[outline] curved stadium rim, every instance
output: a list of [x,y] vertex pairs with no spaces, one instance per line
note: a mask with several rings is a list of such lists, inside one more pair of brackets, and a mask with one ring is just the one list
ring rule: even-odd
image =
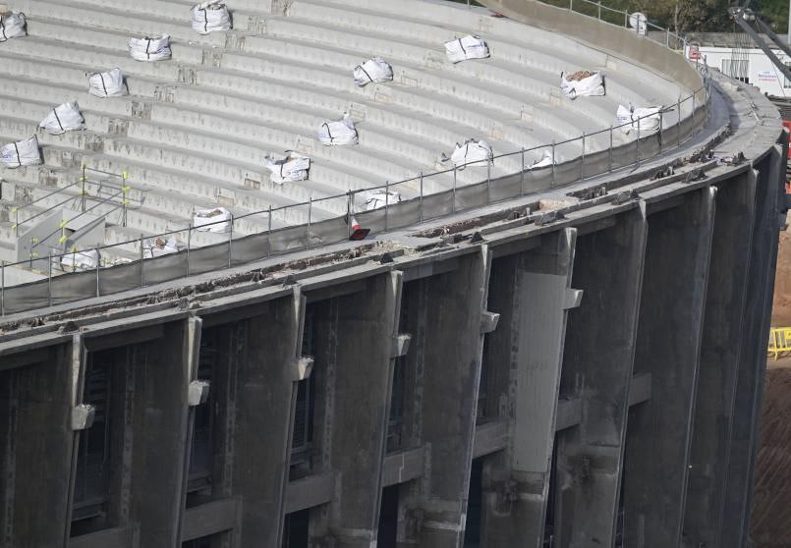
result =
[[[658,131],[641,137],[638,123],[635,140],[613,148],[613,132],[634,122],[607,128],[575,138],[493,156],[487,166],[486,178],[480,182],[456,187],[456,172],[463,168],[478,169],[475,165],[459,166],[406,179],[295,204],[248,213],[230,219],[202,225],[203,229],[219,223],[229,223],[228,241],[195,248],[190,247],[193,226],[103,246],[90,246],[83,249],[99,251],[126,246],[138,246],[140,258],[127,263],[105,266],[98,260],[95,269],[85,270],[74,267],[61,275],[53,276],[53,260],[60,264],[63,257],[80,253],[77,247],[43,256],[32,252],[28,260],[0,264],[0,315],[120,292],[153,284],[240,265],[272,256],[341,242],[349,239],[352,232],[350,219],[354,216],[362,225],[380,232],[407,227],[426,220],[441,218],[462,211],[521,197],[528,193],[562,186],[637,165],[687,141],[705,119],[709,100],[710,82],[705,64],[700,66],[703,85],[675,104],[662,107]],[[622,26],[610,20],[618,18],[628,29],[629,13],[587,0],[568,0],[568,10],[597,19],[602,23]],[[526,164],[526,154],[551,149],[553,158],[558,147],[578,144],[580,155],[568,161],[532,170]],[[5,268],[46,263],[47,279],[6,287]],[[145,242],[186,233],[186,249],[158,257],[144,258]],[[233,239],[234,225],[238,220],[266,214],[268,227],[266,231]],[[492,180],[489,167],[494,160],[521,154],[522,171]],[[356,198],[376,191],[385,191],[385,206],[371,211],[356,211]],[[273,214],[281,218],[299,208],[307,209],[308,223],[272,229]],[[676,51],[685,51],[686,39],[649,22],[647,26],[662,31],[665,37],[664,44],[648,35],[642,37]],[[453,172],[453,188],[431,193],[424,193],[424,182],[432,177]],[[337,208],[346,214],[313,222],[312,213],[314,205],[335,200]],[[585,139],[609,132],[609,148],[586,155]],[[389,204],[389,192],[408,187],[415,194],[413,198]],[[663,129],[663,114],[676,108],[679,123]],[[60,291],[54,286],[65,285],[66,279],[82,278],[87,276],[95,277],[95,283],[74,282]],[[9,292],[24,292],[17,306],[9,306]],[[690,116],[682,120],[681,107],[692,101]],[[41,296],[36,288],[47,284],[46,297]],[[695,101],[702,91],[706,101]],[[558,7],[558,1],[543,2]]]

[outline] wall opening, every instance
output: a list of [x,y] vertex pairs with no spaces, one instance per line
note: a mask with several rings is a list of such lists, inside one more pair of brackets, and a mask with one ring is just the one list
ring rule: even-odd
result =
[[472,461],[469,487],[464,544],[464,548],[479,548],[481,536],[481,525],[483,505],[482,493],[483,471],[484,458],[477,458]]
[[397,484],[383,488],[382,493],[379,521],[377,540],[377,548],[397,548],[399,494],[400,485]]
[[304,510],[288,514],[284,517],[284,528],[282,548],[309,548],[310,509]]
[[219,388],[217,384],[219,355],[218,340],[218,330],[209,328],[202,331],[197,378],[210,382],[209,398],[205,403],[194,408],[194,422],[190,456],[188,483],[187,506],[188,508],[207,501],[211,497],[213,489],[214,450],[215,438],[215,426],[217,419],[215,411],[217,406]]
[[74,485],[71,536],[76,536],[109,527],[109,517],[111,492],[112,442],[112,415],[118,405],[112,396],[114,366],[112,351],[102,351],[87,354],[83,401],[95,407],[94,421],[91,427],[79,433],[77,464]]

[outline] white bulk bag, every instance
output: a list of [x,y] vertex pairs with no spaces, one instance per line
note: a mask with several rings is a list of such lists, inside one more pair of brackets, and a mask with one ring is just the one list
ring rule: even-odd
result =
[[229,230],[232,219],[232,214],[226,209],[222,207],[218,207],[213,209],[201,210],[196,211],[193,217],[193,225],[196,230],[204,232],[223,233]]
[[179,251],[178,245],[175,238],[171,237],[166,240],[162,237],[158,237],[152,241],[149,241],[147,246],[144,251],[144,258],[158,257],[164,255],[176,253]]
[[600,72],[583,71],[573,73],[567,77],[565,73],[561,73],[561,90],[565,95],[571,99],[581,96],[601,96],[605,95],[605,90],[602,76]]
[[341,120],[333,122],[325,122],[320,125],[318,132],[317,137],[320,142],[326,145],[353,145],[358,143],[358,133],[347,111]]
[[89,94],[101,97],[123,96],[128,95],[128,90],[124,80],[124,76],[120,68],[115,68],[110,71],[101,73],[93,73],[89,75]]
[[527,167],[528,170],[541,168],[550,166],[556,163],[554,156],[550,150],[545,150],[541,159],[534,161],[531,165]]
[[270,179],[272,183],[281,184],[286,181],[295,182],[308,179],[308,171],[310,167],[310,159],[307,157],[289,150],[288,153],[283,159],[276,159],[271,156],[267,157],[265,167],[271,171]]
[[369,196],[366,201],[366,210],[368,211],[392,205],[401,201],[401,194],[395,191],[391,191],[379,190]]
[[488,58],[490,54],[488,46],[484,40],[477,36],[472,35],[468,35],[461,38],[444,43],[447,57],[454,64],[465,60],[472,59]]
[[164,34],[156,38],[131,38],[128,43],[130,54],[132,58],[138,61],[154,61],[169,60],[172,55],[169,35]]
[[100,257],[99,252],[95,249],[88,249],[90,250],[68,252],[61,259],[61,266],[66,270],[72,271],[75,270],[86,270],[95,269],[99,264]]
[[84,119],[79,109],[79,104],[76,101],[72,102],[67,102],[55,107],[39,125],[39,127],[44,129],[49,133],[55,135],[59,135],[69,131],[85,129]]
[[473,164],[484,165],[489,162],[493,161],[493,153],[490,145],[486,142],[482,140],[469,139],[462,144],[457,143],[450,159],[457,166],[464,166]]
[[27,139],[19,141],[0,147],[0,163],[10,168],[15,168],[23,166],[38,165],[43,163],[37,137],[34,135]]
[[192,9],[192,26],[193,30],[201,34],[208,34],[211,32],[231,30],[232,26],[230,15],[225,3],[221,0],[209,0],[196,5]]
[[24,13],[10,13],[0,14],[0,42],[4,42],[12,38],[27,36],[25,25],[26,27],[26,21]]
[[661,122],[660,111],[662,107],[656,107],[636,108],[632,106],[628,107],[619,105],[616,113],[620,128],[626,135],[632,130],[639,130],[642,135],[659,130]]
[[388,82],[393,80],[393,71],[391,66],[380,57],[374,57],[353,68],[353,72],[355,84],[361,87],[366,85],[371,82],[376,83]]

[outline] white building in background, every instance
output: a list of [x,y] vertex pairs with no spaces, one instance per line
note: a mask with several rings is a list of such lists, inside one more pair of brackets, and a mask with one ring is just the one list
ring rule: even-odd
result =
[[[754,85],[767,95],[791,98],[791,80],[787,79],[762,50],[755,46],[752,40],[744,34],[712,33],[698,33],[689,36],[685,55],[693,61],[706,62],[709,67],[715,68],[730,76]],[[791,67],[791,58],[766,38],[766,42],[784,64]],[[780,36],[784,41],[786,36]]]

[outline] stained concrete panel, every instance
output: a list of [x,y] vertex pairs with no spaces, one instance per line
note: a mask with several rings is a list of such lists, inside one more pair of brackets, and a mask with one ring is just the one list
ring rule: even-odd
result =
[[489,340],[489,366],[494,378],[504,379],[503,370],[507,371],[508,385],[499,389],[510,425],[509,448],[501,455],[493,457],[485,490],[482,544],[493,547],[510,547],[518,543],[523,546],[538,547],[542,545],[560,377],[568,304],[577,293],[570,289],[576,241],[576,229],[565,229],[539,238],[541,242],[536,248],[512,257],[499,258],[493,265],[489,309],[502,315],[500,324]]
[[650,373],[652,377],[652,399],[629,409],[624,484],[624,545],[663,548],[680,545],[685,499],[694,407],[714,216],[714,188],[707,188],[687,195],[674,207],[649,214],[647,243],[634,368],[634,374]]
[[785,163],[777,160],[786,156],[784,147],[776,146],[751,174],[757,179],[755,223],[753,227],[750,265],[740,353],[728,461],[728,471],[722,532],[722,548],[742,548],[748,535],[754,465],[766,362],[766,348],[771,316],[771,308],[778,240],[778,231],[782,222],[779,205],[785,200],[783,190]]
[[585,292],[580,306],[570,311],[566,333],[561,384],[561,398],[579,398],[581,405],[580,426],[558,433],[556,506],[554,512],[556,547],[613,546],[615,541],[625,432],[634,357],[647,230],[644,207],[640,207],[618,217],[614,227],[581,236],[577,238],[573,287]]
[[44,361],[4,371],[0,375],[0,454],[2,477],[0,481],[0,545],[10,548],[25,548],[29,546],[52,548],[63,546],[69,520],[69,483],[74,436],[71,429],[70,414],[72,404],[72,360],[71,343],[46,348]]
[[689,478],[684,525],[684,545],[696,548],[700,546],[721,546],[721,527],[727,477],[727,463],[740,349],[742,344],[743,320],[752,241],[752,228],[754,224],[756,181],[749,173],[718,187],[710,268],[694,423],[694,432],[689,469]]

